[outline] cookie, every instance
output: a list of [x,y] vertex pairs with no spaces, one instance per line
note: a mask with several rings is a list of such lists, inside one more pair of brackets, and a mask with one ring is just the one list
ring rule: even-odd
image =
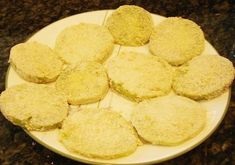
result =
[[57,91],[52,87],[42,84],[21,84],[6,89],[0,96],[0,108],[3,115],[10,121],[14,124],[22,127],[28,130],[33,131],[43,131],[58,127],[67,115],[68,111],[68,105],[65,96],[61,93]]
[[58,51],[62,59],[67,63],[72,64],[85,60],[93,61],[102,63],[103,62],[107,59],[107,57],[111,54],[114,47],[114,41],[112,36],[108,30],[104,27],[98,25],[85,23],[81,23],[79,24],[68,27],[61,32],[56,39],[55,50]]
[[196,100],[211,99],[216,97],[222,94],[225,90],[229,88],[234,78],[234,68],[232,62],[225,58],[221,56],[217,55],[202,55],[194,58],[186,64],[180,67],[176,71],[176,75],[173,82],[173,88],[176,93]]
[[110,79],[110,83],[112,88],[121,94],[132,100],[139,102],[140,101],[151,98],[168,94],[170,92],[171,88],[173,72],[171,66],[164,61],[155,56],[134,52],[122,52],[117,56],[110,60],[107,68],[107,72]]
[[144,9],[140,7],[132,5],[123,5],[125,6],[121,6],[112,13],[108,18],[106,24],[106,26],[114,37],[116,43],[121,45],[128,46],[140,46],[146,44],[148,41],[153,29],[153,21],[150,13]]
[[185,19],[178,17],[169,17],[164,20],[155,27],[152,34],[150,38],[149,48],[152,54],[153,54],[166,60],[169,64],[177,66],[181,65],[188,61],[194,57],[199,55],[203,52],[205,45],[205,41],[204,37],[203,32],[199,26],[191,20]]
[[109,88],[107,75],[103,66],[100,64],[96,62],[91,62],[85,61],[87,62],[83,62],[76,64],[78,65],[71,65],[66,68],[61,74],[58,78],[56,82],[56,89],[59,91],[63,92],[66,96],[69,104],[76,105],[85,104],[99,101],[100,100],[105,96],[108,91]]
[[136,106],[133,112],[131,119],[133,125],[136,129],[139,135],[145,140],[153,144],[158,145],[167,145],[165,146],[177,145],[184,142],[189,139],[195,136],[200,132],[201,132],[204,127],[206,123],[206,110],[198,103],[192,100],[185,97],[179,96],[173,95],[175,96],[165,96],[154,99],[149,101],[145,101]]
[[11,49],[10,54],[10,58],[9,60],[11,65],[20,76],[24,79],[31,82],[38,83],[46,83],[55,81],[60,73],[63,67],[63,63],[61,59],[59,57],[57,53],[47,46],[39,43],[37,42],[25,42],[27,43],[23,43],[16,45]]
[[135,151],[137,147],[138,141],[133,128],[130,123],[125,120],[122,116],[115,112],[109,110],[93,108],[94,109],[82,109],[69,116],[63,123],[62,129],[60,131],[60,140],[65,147],[70,151],[81,154],[88,157],[106,159],[111,159],[129,155]]

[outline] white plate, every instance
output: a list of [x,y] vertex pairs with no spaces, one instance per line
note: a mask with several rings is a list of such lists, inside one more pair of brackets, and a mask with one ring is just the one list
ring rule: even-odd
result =
[[[157,146],[151,145],[144,145],[140,147],[132,154],[128,156],[117,159],[109,160],[93,159],[84,157],[80,155],[72,153],[65,149],[62,144],[58,140],[58,129],[54,130],[45,132],[37,132],[33,131],[29,132],[25,130],[32,138],[49,149],[59,154],[72,159],[83,162],[97,164],[148,164],[161,162],[178,156],[192,149],[201,143],[213,133],[218,126],[222,120],[227,110],[227,107],[230,100],[230,89],[222,95],[217,98],[209,101],[205,101],[201,102],[207,109],[208,117],[207,124],[205,128],[202,132],[192,139],[180,145],[172,147]],[[105,23],[106,18],[112,13],[112,10],[105,10],[99,11],[89,12],[72,16],[58,21],[42,29],[31,37],[28,41],[37,41],[46,44],[51,47],[53,47],[55,42],[56,37],[59,33],[62,30],[66,27],[83,22],[92,23],[101,25]],[[111,107],[115,110],[118,111],[128,119],[131,112],[131,108],[133,103],[110,91],[105,98],[101,102],[93,104],[86,105],[85,107],[89,106],[102,107]],[[6,81],[6,87],[9,87],[26,81],[21,79],[11,67],[9,67],[8,74]],[[116,45],[112,55],[113,56],[117,55],[120,51],[127,50],[131,50],[148,53],[148,45],[143,46],[139,47],[127,47]],[[203,53],[206,54],[218,54],[214,48],[206,41],[206,47]],[[158,15],[152,14],[154,21],[155,25],[165,18]],[[75,110],[79,107],[73,107],[71,109]]]

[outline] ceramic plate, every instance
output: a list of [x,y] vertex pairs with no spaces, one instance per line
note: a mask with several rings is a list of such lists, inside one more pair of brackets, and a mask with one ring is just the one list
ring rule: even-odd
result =
[[[68,158],[83,162],[95,164],[148,164],[161,162],[178,156],[192,149],[201,143],[213,133],[222,120],[226,112],[230,99],[230,89],[222,95],[210,101],[204,101],[200,102],[207,108],[208,117],[206,126],[202,132],[192,139],[180,145],[171,147],[157,146],[148,144],[141,146],[132,154],[126,157],[111,160],[91,159],[68,151],[58,140],[58,129],[45,132],[26,131],[34,140],[51,150],[59,154]],[[102,11],[98,11],[83,13],[68,17],[53,23],[42,29],[31,37],[28,41],[37,41],[47,45],[53,48],[55,43],[56,37],[64,28],[81,22],[92,23],[102,25],[104,24],[107,18],[113,11],[111,10],[104,10]],[[109,91],[106,97],[98,103],[81,106],[84,107],[111,107],[115,111],[119,112],[128,120],[130,115],[133,103],[118,95]],[[16,73],[10,65],[8,72],[8,75],[6,79],[6,87],[8,87],[25,82]],[[124,47],[116,44],[112,56],[116,56],[120,51],[129,50],[148,53],[148,44],[140,47]],[[218,54],[214,48],[207,42],[203,54]],[[155,25],[162,21],[165,17],[153,14],[152,13]],[[76,111],[79,107],[71,107],[71,111]]]

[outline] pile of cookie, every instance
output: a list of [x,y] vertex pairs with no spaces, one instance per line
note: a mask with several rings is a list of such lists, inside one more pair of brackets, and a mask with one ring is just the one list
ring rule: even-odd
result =
[[[11,122],[30,131],[46,131],[58,128],[60,141],[69,151],[89,157],[105,159],[112,159],[128,155],[134,152],[138,146],[148,143],[167,146],[178,145],[200,133],[206,125],[207,117],[206,109],[197,101],[211,99],[219,96],[229,88],[234,78],[234,68],[232,63],[224,57],[217,55],[201,55],[205,46],[205,41],[203,32],[199,26],[192,21],[178,17],[170,17],[155,25],[150,13],[139,6],[126,5],[118,8],[108,17],[104,26],[82,23],[65,28],[57,37],[55,47],[51,48],[38,42],[29,42],[18,44],[11,49],[9,62],[21,78],[29,82],[8,88],[0,95],[0,106],[2,114]],[[70,105],[77,106],[97,102],[103,99],[110,89],[116,92],[126,99],[136,103],[129,122],[120,113],[112,111],[112,108],[78,108],[76,112],[70,113]],[[115,56],[111,57],[115,44],[134,47],[149,44],[149,54],[132,51],[124,51]]]

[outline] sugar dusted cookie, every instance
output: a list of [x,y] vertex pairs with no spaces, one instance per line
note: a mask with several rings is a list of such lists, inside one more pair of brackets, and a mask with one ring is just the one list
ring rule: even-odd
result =
[[130,123],[125,120],[122,116],[115,112],[109,110],[92,108],[94,109],[82,109],[69,116],[63,123],[62,128],[60,132],[60,140],[68,150],[81,154],[88,157],[107,159],[117,158],[122,156],[126,156],[132,153],[136,150],[138,143],[138,139],[135,134],[134,130]]
[[84,104],[95,102],[96,102],[102,99],[106,94],[109,88],[108,84],[108,80],[104,67],[100,64],[96,62],[89,62],[85,61],[87,62],[83,62],[76,64],[78,65],[71,65],[66,68],[61,74],[57,80],[56,82],[56,86],[57,90],[63,92],[66,96],[69,104],[75,105]]
[[204,127],[206,123],[206,110],[198,103],[190,99],[180,96],[164,96],[152,100],[139,103],[134,110],[132,116],[132,123],[135,128],[140,136],[147,141],[153,144],[160,145],[166,145],[168,146],[173,145],[177,145],[197,135]]
[[223,93],[227,89],[230,87],[234,78],[234,68],[232,62],[225,58],[221,56],[217,55],[202,55],[194,58],[186,64],[178,68],[176,72],[177,73],[174,79],[173,84],[173,88],[176,93],[196,100],[209,99],[216,97]]
[[6,89],[0,96],[0,108],[3,115],[10,121],[14,124],[18,125],[31,131],[42,131],[58,127],[67,115],[68,111],[68,105],[65,96],[61,93],[57,91],[52,87],[42,84],[21,84]]
[[112,59],[108,65],[107,72],[110,79],[110,83],[112,88],[118,92],[132,100],[134,100],[138,102],[142,100],[164,95],[168,94],[171,89],[172,77],[173,73],[172,72],[172,68],[166,62],[155,56],[140,53],[132,52],[123,52]]
[[37,42],[25,42],[27,43],[23,43],[16,45],[11,49],[10,54],[10,58],[9,60],[11,64],[17,73],[24,79],[31,82],[39,83],[43,83],[52,82],[56,80],[61,71],[63,66],[63,62],[60,59],[57,53],[47,46],[39,43]]
[[178,17],[169,17],[164,20],[155,27],[151,36],[150,39],[149,50],[150,48],[151,53],[164,59],[169,63],[172,65],[176,65],[177,66],[182,64],[188,61],[194,57],[200,55],[204,49],[205,45],[205,41],[204,37],[203,32],[199,26],[191,20],[185,19]]
[[140,7],[132,5],[123,5],[125,6],[121,6],[112,13],[108,18],[106,24],[106,26],[114,37],[116,43],[121,45],[130,46],[139,46],[143,45],[148,42],[150,36],[152,32],[153,26],[153,21],[150,13],[144,9]]
[[66,28],[59,34],[56,40],[55,50],[58,51],[62,59],[67,63],[73,64],[84,60],[99,62],[101,63],[105,61],[107,57],[111,54],[114,46],[114,41],[112,36],[108,30],[108,29],[99,25],[84,23],[79,23],[81,24],[71,26]]

